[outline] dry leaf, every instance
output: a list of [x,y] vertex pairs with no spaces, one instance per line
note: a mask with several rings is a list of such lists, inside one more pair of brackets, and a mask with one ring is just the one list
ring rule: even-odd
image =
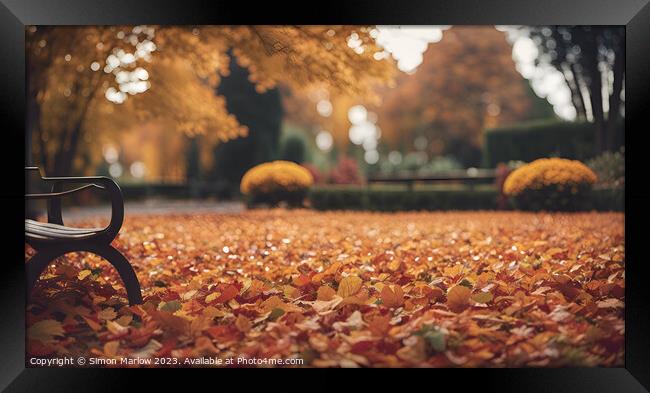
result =
[[447,304],[450,309],[455,312],[459,312],[463,310],[469,306],[469,301],[471,293],[470,289],[462,285],[456,285],[449,290],[447,294]]
[[35,323],[29,328],[27,332],[27,336],[31,339],[37,340],[45,344],[54,341],[54,337],[59,337],[64,336],[64,331],[63,327],[61,323],[55,320],[47,319]]
[[337,291],[337,295],[343,298],[356,294],[360,289],[363,281],[357,276],[352,276],[352,275],[344,278],[340,281],[338,290]]
[[403,305],[404,301],[404,294],[402,288],[398,285],[394,285],[390,286],[388,285],[384,285],[381,291],[381,296],[382,304],[389,308],[397,308]]

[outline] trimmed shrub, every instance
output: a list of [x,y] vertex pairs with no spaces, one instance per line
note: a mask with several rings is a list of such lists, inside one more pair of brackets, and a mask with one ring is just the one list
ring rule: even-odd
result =
[[[487,167],[496,167],[497,163],[518,160],[529,162],[539,158],[555,156],[585,161],[593,156],[595,136],[595,124],[586,122],[578,122],[550,121],[549,120],[524,123],[514,126],[486,130],[484,134],[483,155],[483,164]],[[623,126],[622,123],[616,136],[618,146],[623,145]]]
[[241,192],[248,197],[249,206],[264,204],[268,204],[274,206],[281,202],[285,202],[290,206],[300,206],[307,194],[308,189],[313,185],[313,178],[309,171],[301,166],[292,162],[284,161],[274,161],[255,166],[245,173],[242,179],[240,187]]
[[503,189],[505,194],[513,199],[517,208],[525,210],[579,210],[584,207],[583,199],[596,181],[597,176],[590,168],[578,161],[554,158],[536,160],[515,170],[506,178]]
[[411,190],[407,190],[401,187],[392,187],[372,188],[357,186],[328,186],[315,188],[310,191],[309,196],[312,207],[319,210],[360,210],[383,211],[434,210],[491,210],[496,209],[497,191],[493,186],[471,188],[467,187],[435,187]]
[[[324,186],[312,188],[309,192],[309,198],[312,208],[319,210],[367,210],[371,211],[466,210],[491,210],[500,209],[497,205],[498,190],[493,186],[484,186],[472,188],[464,186],[460,187],[448,186],[434,186],[410,191],[398,186],[394,187],[370,188],[359,186]],[[610,189],[592,189],[580,201],[579,210],[618,211],[624,211],[624,195],[622,190]]]

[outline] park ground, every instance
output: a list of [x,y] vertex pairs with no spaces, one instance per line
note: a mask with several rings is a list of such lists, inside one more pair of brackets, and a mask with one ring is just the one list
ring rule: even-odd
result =
[[[406,213],[318,212],[306,210],[243,210],[237,207],[221,211],[179,212],[145,211],[129,214],[114,245],[130,260],[141,282],[144,299],[143,305],[128,306],[120,279],[111,266],[92,254],[71,254],[52,264],[37,283],[27,314],[27,351],[29,356],[83,356],[114,360],[169,357],[177,366],[198,358],[302,359],[307,367],[399,366],[452,367],[487,367],[624,366],[624,217],[623,213],[417,212]],[[104,222],[96,214],[78,215],[76,225],[98,226]],[[34,252],[26,246],[26,259]]]

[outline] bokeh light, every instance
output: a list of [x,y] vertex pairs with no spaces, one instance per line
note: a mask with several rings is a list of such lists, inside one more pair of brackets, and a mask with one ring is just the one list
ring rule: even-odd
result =
[[116,162],[116,163],[111,164],[109,167],[109,173],[111,177],[117,178],[122,176],[123,172],[123,170],[122,165]]
[[[377,26],[377,32],[376,42],[397,60],[397,65],[400,70],[407,73],[413,73],[423,60],[423,54],[426,50],[429,43],[434,43],[440,41],[443,35],[443,31],[450,26],[411,26],[407,27],[399,26]],[[385,56],[379,55],[374,58],[380,60]]]
[[319,149],[326,152],[330,150],[332,150],[331,149],[333,145],[333,139],[332,135],[328,131],[322,130],[317,134],[316,139],[316,144]]
[[135,161],[137,162],[132,163],[130,167],[130,172],[132,176],[136,178],[143,178],[146,172],[144,163],[140,161]]

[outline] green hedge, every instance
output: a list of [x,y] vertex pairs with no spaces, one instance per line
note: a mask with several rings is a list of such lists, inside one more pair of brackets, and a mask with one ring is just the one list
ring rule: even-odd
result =
[[[496,210],[498,191],[494,186],[477,186],[473,188],[466,186],[432,186],[417,187],[411,191],[401,186],[373,186],[369,188],[364,186],[328,186],[314,188],[310,191],[309,198],[312,208],[319,210],[359,210],[382,211],[437,210]],[[624,211],[624,196],[622,190],[601,189],[590,191],[579,210],[618,211]]]
[[[539,158],[554,156],[585,161],[593,156],[595,135],[595,127],[593,123],[581,122],[547,121],[538,121],[519,124],[515,126],[486,130],[484,135],[483,154],[483,164],[487,167],[494,167],[499,163],[514,160],[529,162]],[[621,122],[620,130],[617,136],[617,145],[623,145],[623,126]]]
[[620,189],[595,189],[591,191],[588,209],[591,209],[599,211],[624,211],[625,201],[624,194],[624,190],[619,188]]
[[466,187],[451,187],[443,188],[439,187],[419,188],[410,191],[402,187],[391,187],[340,186],[336,187],[323,187],[311,189],[309,197],[312,207],[319,210],[362,210],[385,211],[422,210],[482,210],[495,209],[498,192],[494,186],[470,188]]

